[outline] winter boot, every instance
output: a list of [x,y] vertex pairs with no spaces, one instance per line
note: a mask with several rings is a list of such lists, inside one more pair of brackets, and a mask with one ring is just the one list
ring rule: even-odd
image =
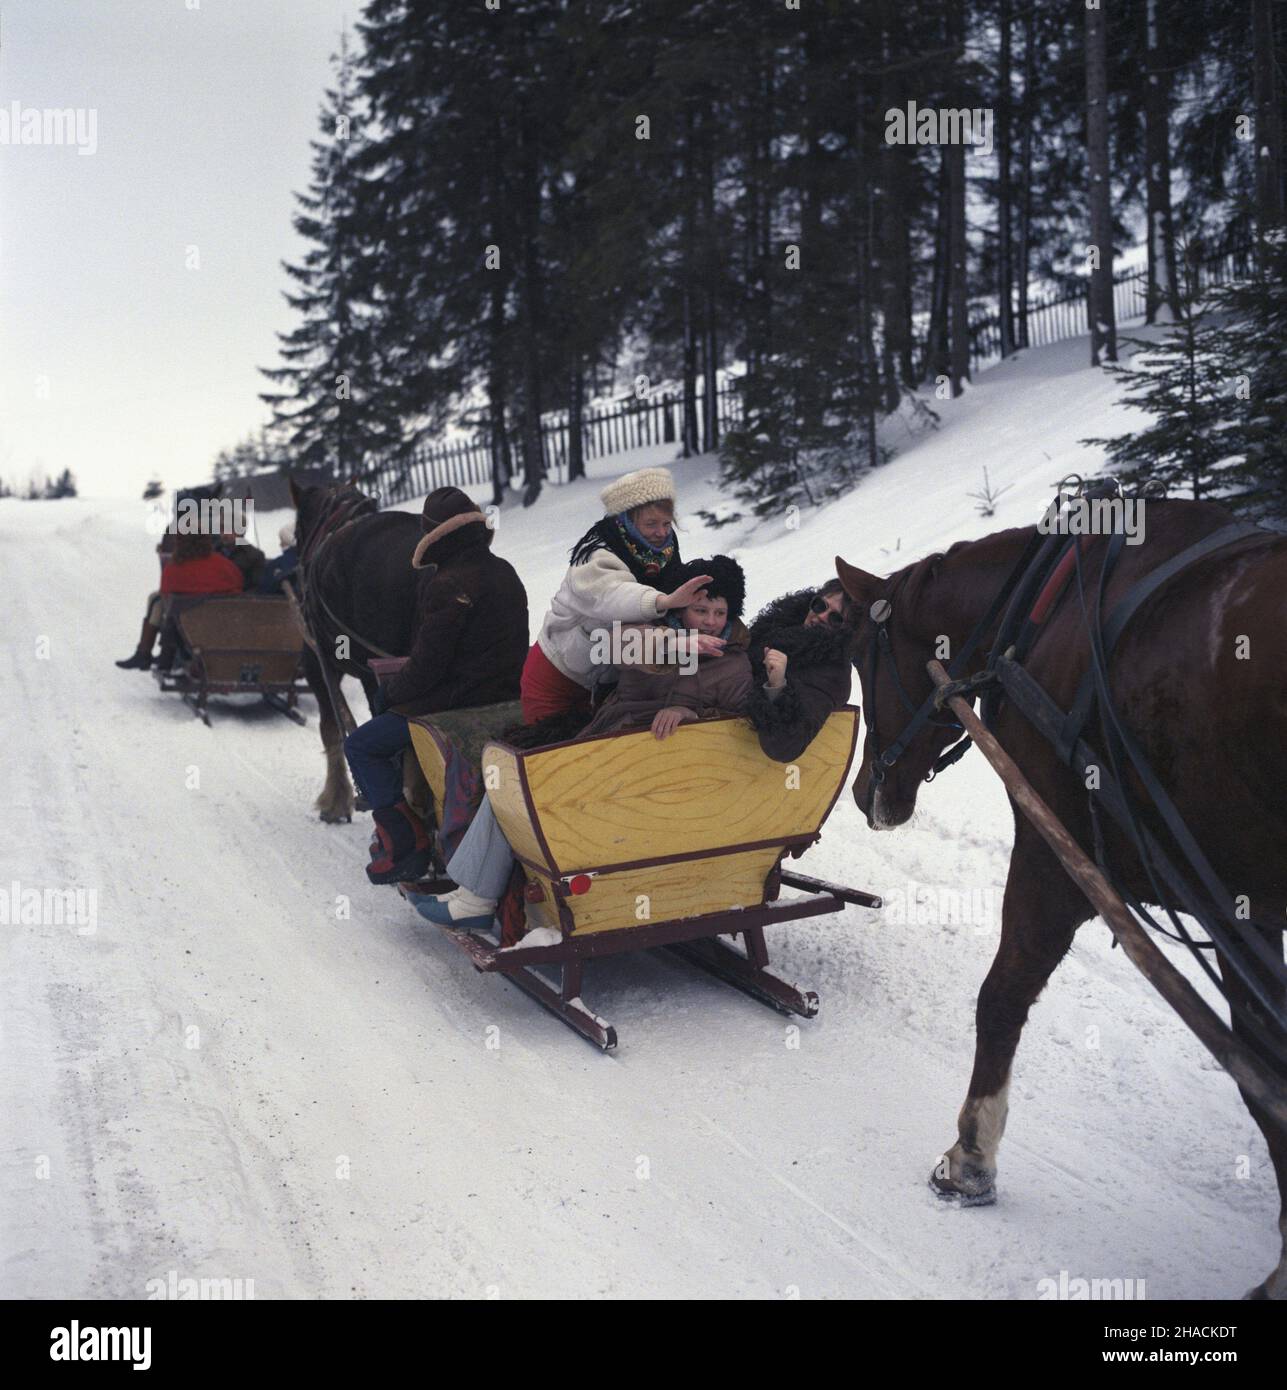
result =
[[392,807],[378,808],[373,812],[375,828],[371,849],[371,862],[366,868],[367,877],[374,885],[415,881],[425,876],[432,862],[432,845],[426,826],[405,801],[400,801]]
[[459,930],[470,931],[488,930],[493,925],[497,904],[496,900],[484,898],[463,887],[457,887],[453,892],[438,896],[408,895],[419,914],[435,924]]
[[116,661],[115,664],[122,669],[132,669],[149,670],[153,663],[152,651],[159,630],[145,619],[136,651],[128,658]]

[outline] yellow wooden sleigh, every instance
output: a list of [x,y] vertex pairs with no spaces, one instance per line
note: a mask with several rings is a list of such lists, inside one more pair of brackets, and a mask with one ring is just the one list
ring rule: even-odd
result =
[[[818,997],[769,973],[765,925],[839,910],[847,903],[879,908],[874,895],[789,872],[782,862],[813,844],[845,783],[856,741],[858,710],[848,707],[833,713],[797,762],[785,765],[766,758],[745,719],[728,718],[685,725],[661,742],[648,731],[604,735],[523,751],[497,741],[486,744],[481,760],[492,808],[526,874],[528,937],[508,948],[479,934],[449,932],[479,970],[501,972],[604,1050],[616,1047],[616,1030],[586,1007],[580,996],[584,961],[610,953],[664,946],[777,1009],[810,1017],[817,1012]],[[437,805],[443,804],[447,747],[429,717],[411,724],[413,745]],[[560,967],[557,985],[544,978],[535,967]],[[808,896],[781,899],[782,886],[806,890]],[[742,937],[742,950],[721,939]]]

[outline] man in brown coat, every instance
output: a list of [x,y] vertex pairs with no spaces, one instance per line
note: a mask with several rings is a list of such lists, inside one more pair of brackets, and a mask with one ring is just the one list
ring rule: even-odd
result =
[[381,689],[385,709],[347,737],[344,748],[355,780],[373,810],[379,847],[366,871],[373,883],[389,883],[417,879],[429,869],[431,845],[425,825],[403,798],[401,761],[411,739],[406,716],[518,700],[520,676],[529,645],[527,597],[520,577],[508,562],[490,553],[493,536],[484,516],[466,494],[455,488],[441,488],[427,496],[421,523],[425,533],[412,556],[412,566],[422,572],[417,630],[407,662]]

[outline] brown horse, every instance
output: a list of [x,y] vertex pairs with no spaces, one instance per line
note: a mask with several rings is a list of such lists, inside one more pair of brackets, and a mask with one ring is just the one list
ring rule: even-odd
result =
[[351,821],[356,802],[343,749],[347,708],[339,685],[346,673],[360,679],[369,703],[377,686],[368,663],[372,657],[408,655],[418,615],[419,591],[425,572],[411,569],[411,555],[423,533],[418,516],[397,511],[379,512],[378,503],[352,486],[301,486],[290,480],[290,493],[296,508],[296,542],[300,557],[298,584],[305,620],[314,643],[305,652],[305,676],[318,704],[320,731],[327,762],[327,779],[315,805],[323,822]]
[[[1287,869],[1287,536],[1235,544],[1183,569],[1150,597],[1124,630],[1109,663],[1114,704],[1230,893],[1247,895],[1256,929],[1281,960]],[[902,826],[913,813],[920,785],[940,754],[961,734],[944,715],[921,729],[887,770],[877,760],[909,723],[908,709],[932,693],[926,662],[955,654],[984,615],[1034,533],[1026,527],[959,544],[881,579],[837,559],[838,574],[863,613],[855,654],[868,733],[853,795],[873,830]],[[1016,811],[1014,843],[1005,890],[999,948],[977,998],[975,1060],[954,1143],[930,1179],[939,1194],[976,1206],[995,1200],[996,1153],[1004,1129],[1012,1061],[1029,1009],[1093,909],[1026,818]],[[993,731],[1037,791],[1084,849],[1094,853],[1088,787],[1009,701],[1000,702]],[[1227,510],[1210,502],[1148,501],[1146,543],[1126,546],[1104,589],[1104,614],[1145,573],[1231,521]],[[1075,579],[1050,614],[1024,665],[1061,707],[1068,709],[1090,657],[1086,626]],[[1265,1137],[1283,1201],[1279,1220],[1285,1251],[1276,1269],[1249,1296],[1287,1298],[1287,1132],[1242,1093]],[[1129,837],[1103,818],[1105,865],[1113,880],[1142,902],[1156,902]],[[1283,1049],[1284,1031],[1251,1005],[1249,992],[1220,953],[1216,953],[1239,1039],[1266,1055],[1247,1025],[1249,1009]],[[1084,556],[1085,593],[1092,599],[1108,541],[1095,538]],[[1259,983],[1282,1008],[1287,991],[1260,971]],[[1083,735],[1101,753],[1105,735],[1097,714]],[[970,669],[979,669],[998,627],[994,620]],[[1160,824],[1145,810],[1142,823],[1157,834]],[[872,643],[884,649],[873,668]],[[882,618],[888,639],[877,638]]]

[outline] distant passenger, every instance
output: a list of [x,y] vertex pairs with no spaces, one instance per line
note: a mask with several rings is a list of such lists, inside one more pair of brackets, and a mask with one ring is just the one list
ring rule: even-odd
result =
[[177,535],[168,562],[164,563],[160,589],[149,596],[138,646],[132,656],[114,663],[122,669],[149,670],[153,663],[153,649],[164,623],[164,598],[170,595],[224,594],[241,592],[243,588],[243,573],[231,560],[214,551],[211,537],[200,535]]
[[243,589],[255,591],[262,577],[267,563],[263,551],[245,541],[244,534],[232,529],[222,533],[215,545],[215,552],[228,558],[238,569],[243,577]]
[[283,590],[283,583],[293,577],[298,565],[298,558],[295,542],[295,529],[293,521],[282,526],[279,531],[279,541],[282,547],[282,553],[268,562],[257,586],[257,592],[265,594],[280,594]]

